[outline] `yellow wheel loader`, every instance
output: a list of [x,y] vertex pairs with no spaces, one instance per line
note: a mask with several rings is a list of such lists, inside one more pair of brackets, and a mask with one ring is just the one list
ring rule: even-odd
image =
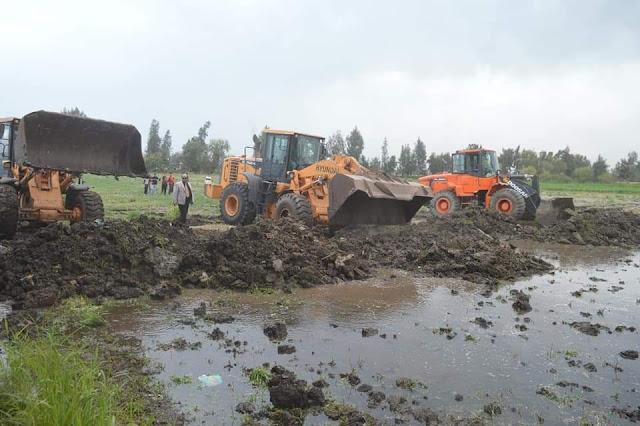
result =
[[0,118],[0,154],[2,162],[0,173],[0,237],[10,237],[16,232],[18,221],[47,222],[66,220],[73,222],[102,219],[104,215],[102,199],[97,193],[90,191],[88,186],[77,182],[82,173],[104,174],[118,176],[141,176],[146,174],[141,148],[141,136],[134,126],[43,111],[36,111],[21,118]]
[[210,198],[219,199],[222,218],[227,224],[242,225],[252,223],[257,215],[272,218],[294,217],[309,223],[324,223],[336,227],[354,224],[401,224],[409,222],[417,212],[432,196],[428,187],[389,176],[385,173],[371,171],[359,164],[354,157],[339,155],[327,160],[323,137],[293,131],[265,129],[261,157],[250,157],[246,155],[224,158],[219,184],[205,184],[205,195]]

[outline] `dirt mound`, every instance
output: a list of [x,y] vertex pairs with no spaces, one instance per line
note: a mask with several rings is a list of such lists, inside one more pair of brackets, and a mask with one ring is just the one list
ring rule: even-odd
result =
[[199,234],[186,227],[173,225],[166,220],[153,220],[144,216],[132,221],[111,221],[105,224],[81,223],[72,225],[57,223],[29,232],[21,232],[12,240],[2,241],[0,256],[0,300],[12,300],[14,309],[50,306],[60,299],[78,294],[93,298],[134,298],[147,294],[154,298],[164,298],[180,292],[181,286],[227,288],[244,291],[256,288],[274,288],[286,290],[296,287],[307,287],[368,276],[369,267],[354,255],[339,249],[335,242],[295,221],[259,221],[255,224],[217,233]]
[[535,221],[517,221],[509,217],[486,211],[481,208],[466,208],[447,216],[441,217],[433,215],[424,215],[419,222],[419,226],[435,231],[439,230],[448,233],[457,228],[465,229],[476,228],[487,234],[498,237],[508,237],[533,240],[543,242],[552,242],[568,244],[587,244],[597,246],[617,246],[631,248],[640,246],[640,215],[632,212],[609,209],[590,208],[576,211],[566,220],[558,220],[545,226]]
[[159,221],[142,217],[132,221],[112,221],[106,224],[78,223],[71,226],[65,223],[57,223],[29,232],[19,232],[13,240],[1,242],[7,250],[0,258],[0,298],[12,300],[15,309],[49,306],[59,299],[78,294],[90,297],[132,298],[147,294],[165,293],[169,294],[180,291],[179,285],[185,259],[192,258],[202,244],[194,233],[184,226],[173,226],[167,221]]
[[212,268],[212,283],[216,286],[241,290],[246,290],[257,287],[267,287],[287,290],[293,287],[310,287],[320,284],[328,284],[343,280],[360,279],[368,276],[369,266],[350,251],[341,249],[336,241],[327,237],[318,230],[313,230],[299,222],[291,220],[278,221],[266,220],[258,220],[255,224],[235,228],[212,236],[207,246]]
[[[452,218],[446,218],[430,224],[420,223],[415,225],[378,228],[366,227],[340,230],[336,235],[340,248],[360,256],[376,265],[406,270],[419,271],[431,276],[461,278],[475,283],[493,285],[502,280],[511,280],[524,276],[545,272],[551,269],[551,265],[528,253],[517,250],[514,246],[502,244],[499,239],[482,230],[475,221]],[[473,214],[467,214],[463,218],[473,218]]]
[[544,241],[552,241],[575,244],[587,244],[597,246],[607,246],[636,247],[640,244],[640,215],[631,212],[609,209],[587,209],[577,213],[566,221],[560,221],[541,229],[538,236]]

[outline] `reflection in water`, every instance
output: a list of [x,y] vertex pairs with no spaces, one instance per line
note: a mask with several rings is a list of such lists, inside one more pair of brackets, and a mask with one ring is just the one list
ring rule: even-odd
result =
[[[403,272],[386,270],[373,280],[300,290],[291,295],[241,295],[200,290],[188,291],[175,300],[153,303],[150,310],[114,310],[110,321],[116,331],[141,338],[151,358],[165,367],[157,378],[170,384],[170,394],[192,415],[195,423],[231,424],[236,403],[249,399],[259,406],[269,403],[268,393],[254,391],[243,371],[243,367],[253,368],[265,362],[284,365],[306,380],[324,379],[333,398],[355,405],[392,425],[394,416],[384,403],[380,409],[367,409],[367,397],[341,380],[338,374],[354,370],[361,380],[388,395],[398,394],[438,412],[468,416],[482,413],[484,404],[496,400],[504,409],[499,421],[505,423],[535,423],[541,415],[548,424],[573,423],[581,420],[620,423],[619,417],[611,417],[610,407],[638,406],[635,390],[640,388],[640,363],[620,358],[618,352],[638,348],[638,332],[614,331],[617,325],[640,326],[637,300],[640,296],[640,255],[622,255],[631,262],[617,261],[622,253],[605,249],[590,257],[582,249],[573,257],[568,246],[562,246],[557,259],[562,268],[552,275],[538,276],[499,289],[490,298],[482,295],[484,289],[460,280],[417,278]],[[262,332],[264,323],[283,319],[288,325],[287,344],[296,346],[296,353],[279,356],[276,344],[269,342]],[[182,323],[180,318],[193,317],[193,309],[204,301],[212,304],[208,312],[229,312],[237,319],[232,324],[213,324],[200,319],[192,326]],[[171,376],[191,375],[194,379],[203,374],[220,374],[225,384],[211,388],[171,384]],[[518,316],[511,307],[510,290],[519,289],[530,295],[533,311]],[[598,322],[613,331],[592,336],[578,332],[567,324],[578,321]],[[162,350],[157,346],[177,338],[202,342],[202,350]],[[409,391],[396,388],[395,380],[405,376],[424,382],[428,387]],[[210,340],[207,336],[217,326],[225,333],[231,344]],[[374,337],[362,337],[361,328],[374,327],[380,332]],[[316,425],[326,420],[321,414],[310,421]],[[452,398],[457,392],[465,397],[461,403]],[[549,245],[529,249],[550,251]],[[490,322],[484,329],[478,316]],[[543,388],[550,393],[535,393]]]

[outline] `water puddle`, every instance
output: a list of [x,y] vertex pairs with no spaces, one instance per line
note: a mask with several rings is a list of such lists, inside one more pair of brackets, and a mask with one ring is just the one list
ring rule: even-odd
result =
[[[544,255],[559,267],[552,275],[536,276],[499,289],[488,297],[483,288],[458,280],[418,278],[400,271],[382,271],[378,277],[367,281],[299,290],[290,295],[243,295],[191,289],[173,301],[152,302],[149,309],[135,310],[120,308],[110,313],[110,325],[119,333],[141,339],[149,357],[162,368],[156,373],[193,424],[241,424],[244,415],[235,412],[236,404],[249,401],[258,409],[269,404],[269,393],[252,387],[243,369],[280,364],[310,382],[321,379],[329,383],[324,393],[331,399],[352,405],[392,425],[397,414],[390,411],[386,400],[378,408],[370,408],[367,394],[356,390],[363,383],[387,395],[403,395],[411,408],[429,408],[442,415],[488,418],[482,408],[492,401],[500,405],[502,414],[491,421],[504,424],[523,423],[572,424],[584,419],[594,422],[621,424],[625,420],[610,412],[612,407],[638,407],[640,384],[640,360],[622,359],[620,351],[640,349],[638,332],[619,327],[640,327],[640,253],[630,254],[616,250],[566,246],[558,247],[547,245],[520,246]],[[278,354],[277,346],[262,333],[264,324],[283,320],[289,329],[285,344],[295,346],[295,353]],[[208,314],[231,314],[235,321],[216,325],[199,317],[193,325],[194,309],[206,302]],[[520,290],[531,296],[532,311],[519,315],[512,309],[511,290]],[[598,335],[587,335],[569,325],[578,322],[597,323],[610,329],[600,329]],[[202,375],[220,375],[223,383],[214,387],[202,387],[197,378]],[[353,372],[362,382],[353,387],[339,374]],[[319,424],[328,420],[323,414],[307,417],[307,424]],[[226,343],[208,336],[217,327],[225,333]],[[410,389],[396,387],[397,379],[412,378]],[[377,329],[377,333],[363,338],[363,328]]]

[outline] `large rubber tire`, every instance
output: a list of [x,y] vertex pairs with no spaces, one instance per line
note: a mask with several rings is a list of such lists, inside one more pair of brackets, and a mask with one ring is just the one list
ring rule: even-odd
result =
[[77,209],[78,213],[75,218],[72,218],[71,222],[78,222],[82,221],[87,222],[104,219],[104,208],[102,199],[100,195],[92,191],[74,191],[74,193],[67,196],[66,203],[66,207],[69,209]]
[[461,205],[460,200],[453,191],[447,190],[437,192],[431,202],[437,215],[444,216],[450,214],[459,209]]
[[280,219],[287,217],[292,217],[302,221],[308,225],[312,225],[312,211],[310,203],[304,196],[293,193],[286,193],[281,196],[276,203],[275,218]]
[[246,225],[250,224],[255,220],[256,214],[255,206],[249,199],[249,189],[247,184],[239,182],[233,182],[224,189],[220,203],[220,209],[222,218],[225,223],[232,225]]
[[499,213],[508,215],[516,219],[523,219],[526,212],[526,203],[523,196],[511,188],[505,188],[495,192],[491,197],[490,206],[490,210]]
[[13,187],[5,184],[0,184],[0,239],[5,238],[11,238],[16,233],[19,220],[19,204],[17,192]]

